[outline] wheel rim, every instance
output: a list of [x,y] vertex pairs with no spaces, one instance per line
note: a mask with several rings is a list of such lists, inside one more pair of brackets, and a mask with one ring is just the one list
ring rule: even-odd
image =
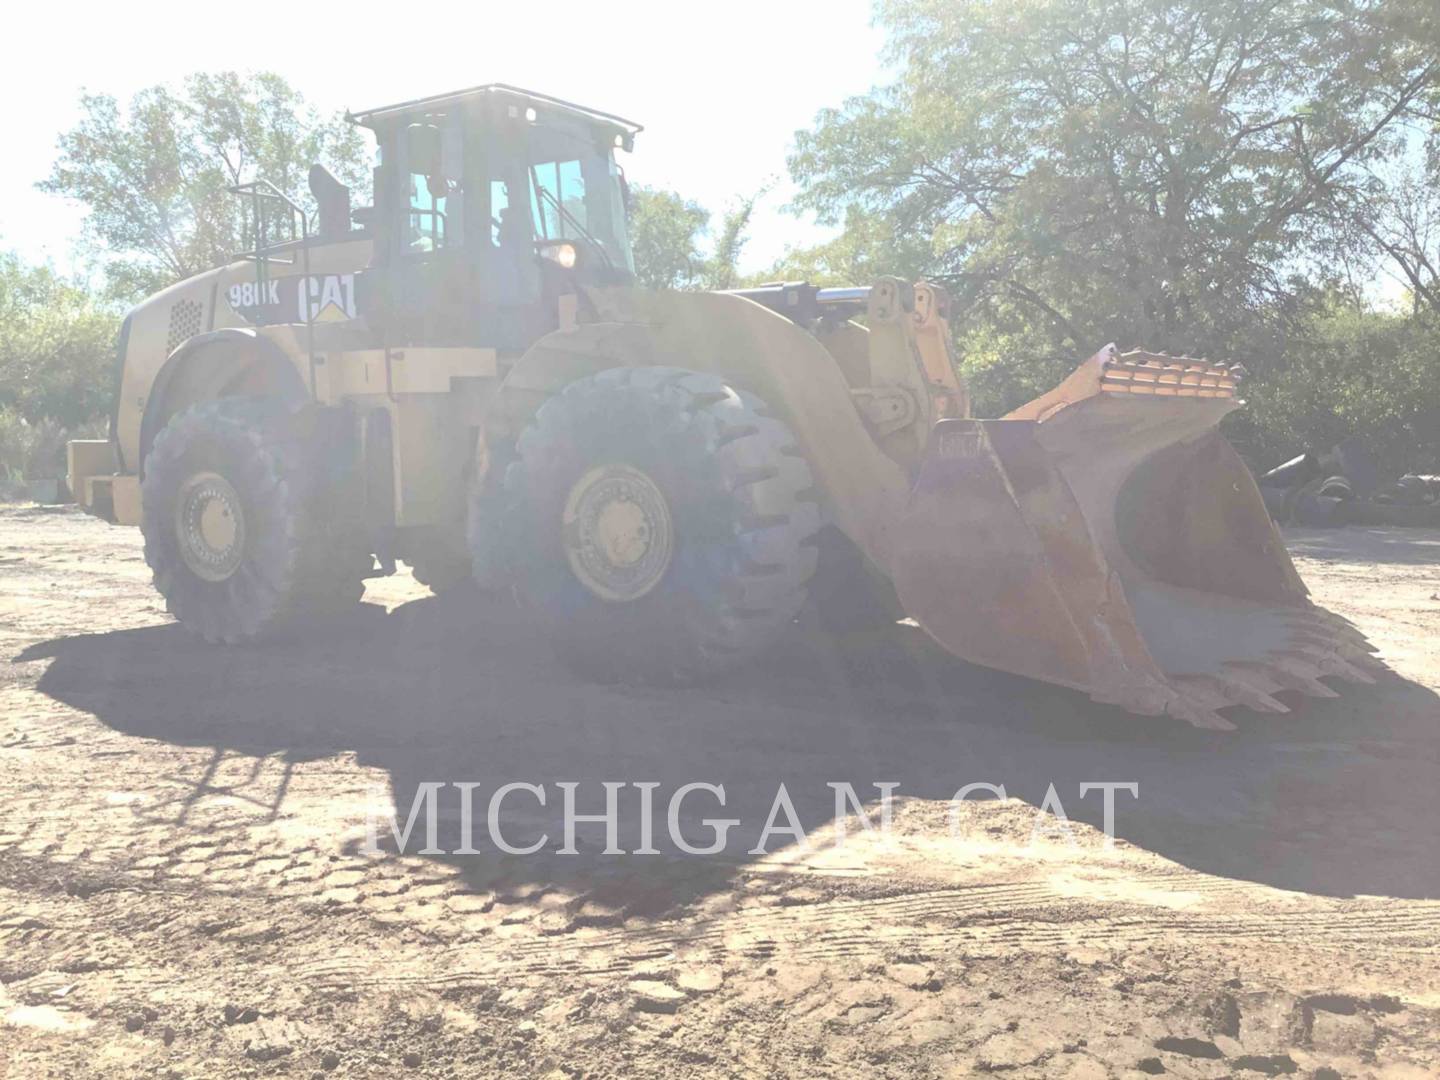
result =
[[606,464],[590,470],[573,485],[563,512],[563,543],[571,570],[584,587],[603,600],[622,602],[638,599],[656,587],[668,568],[673,554],[674,532],[667,501],[659,487],[643,471],[624,464]]
[[224,581],[234,574],[243,559],[245,540],[245,519],[238,491],[222,476],[213,472],[201,472],[190,477],[181,488],[176,504],[176,533],[181,555],[186,564],[198,577],[210,581]]

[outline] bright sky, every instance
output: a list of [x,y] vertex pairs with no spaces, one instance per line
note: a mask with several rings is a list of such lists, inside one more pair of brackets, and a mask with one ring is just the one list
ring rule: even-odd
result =
[[149,4],[83,0],[60,7],[29,3],[6,13],[9,47],[0,71],[5,147],[0,157],[0,246],[69,270],[82,216],[80,208],[33,188],[54,161],[56,136],[77,120],[80,89],[113,93],[123,102],[144,86],[177,80],[194,70],[275,70],[321,109],[364,108],[488,82],[507,82],[626,116],[646,126],[633,154],[621,156],[631,181],[676,190],[715,211],[769,183],[773,189],[757,209],[741,268],[761,270],[791,246],[817,242],[829,233],[783,211],[791,193],[784,161],[797,129],[809,127],[817,111],[882,81],[881,32],[871,27],[869,0],[721,0],[715,3],[660,2],[496,3],[485,0],[428,5],[252,0]]

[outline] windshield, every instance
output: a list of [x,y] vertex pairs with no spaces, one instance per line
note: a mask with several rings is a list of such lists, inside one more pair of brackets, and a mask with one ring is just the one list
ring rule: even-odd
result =
[[[530,133],[528,163],[528,193],[529,211],[536,240],[569,240],[598,247],[613,266],[633,272],[633,263],[626,231],[620,172],[609,151],[584,138],[557,130],[535,129]],[[496,192],[497,206],[508,206],[508,192]]]

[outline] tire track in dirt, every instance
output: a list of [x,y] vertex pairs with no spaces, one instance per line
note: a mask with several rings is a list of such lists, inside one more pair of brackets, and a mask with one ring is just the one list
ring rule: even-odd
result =
[[[24,520],[28,556],[0,581],[0,817],[0,1026],[13,1008],[65,1019],[68,1031],[1,1025],[0,1074],[98,1076],[311,1074],[339,1056],[335,1075],[545,1075],[559,1061],[602,1076],[873,1075],[902,1078],[1001,1070],[1017,1075],[1120,1076],[1153,1059],[1174,1075],[1216,1075],[1260,1067],[1317,1076],[1440,1071],[1435,985],[1440,918],[1431,876],[1399,872],[1434,836],[1404,792],[1435,771],[1434,702],[1398,681],[1283,726],[1257,720],[1224,745],[1087,708],[1068,695],[948,667],[912,635],[857,659],[842,643],[812,637],[740,685],[683,692],[548,686],[532,647],[490,614],[471,624],[402,577],[373,583],[368,613],[349,643],[310,643],[290,654],[201,655],[165,628],[131,534],[72,514],[22,516],[0,507],[0,528]],[[424,767],[490,723],[501,740],[536,737],[525,724],[584,705],[614,741],[670,729],[623,717],[746,722],[726,738],[764,737],[794,765],[823,731],[866,752],[897,742],[939,746],[963,725],[1004,764],[1046,753],[1046,768],[1080,758],[1206,780],[1110,852],[1077,820],[1078,844],[1023,856],[1034,801],[975,805],[959,845],[947,841],[945,805],[921,795],[913,818],[898,816],[898,847],[696,865],[437,859],[359,854],[356,820],[377,784],[405,803]],[[464,665],[458,653],[420,672],[438,693],[422,730],[394,726],[403,709],[364,709],[368,695],[403,704],[378,656],[418,662],[464,626],[491,666],[461,688],[497,692],[516,725],[494,708],[478,720],[443,690]],[[1420,590],[1414,569],[1374,575],[1340,561],[1316,568],[1316,595],[1361,588],[1367,633],[1389,617],[1391,583]],[[1317,887],[1292,885],[1276,868],[1352,858],[1363,867]],[[1420,614],[1402,613],[1387,627],[1415,663],[1432,653]],[[270,677],[281,688],[254,710],[245,684]],[[833,678],[786,667],[808,647]],[[1397,861],[1367,897],[1372,853]],[[324,704],[311,717],[286,711],[299,698]],[[1232,838],[1246,847],[1234,859],[1213,857]]]
[[[415,974],[386,974],[365,954],[331,957],[302,969],[307,979],[333,987],[361,984],[386,988],[433,983],[449,986],[480,985],[507,970],[532,975],[566,971],[617,972],[702,949],[717,962],[738,958],[807,963],[841,960],[875,953],[877,949],[980,952],[994,947],[1011,952],[1041,952],[1094,943],[1117,952],[1160,944],[1176,947],[1208,947],[1213,941],[1293,944],[1300,935],[1307,949],[1347,952],[1361,942],[1375,957],[1426,954],[1440,944],[1440,903],[1396,902],[1380,911],[1341,904],[1326,910],[1297,911],[1291,907],[1253,914],[1215,912],[1115,917],[1038,884],[1026,887],[943,890],[883,899],[842,899],[796,907],[749,909],[741,916],[706,925],[681,924],[640,930],[600,930],[577,940],[567,933],[510,941],[485,964],[464,970],[446,966]],[[615,957],[599,969],[588,967],[578,954]],[[978,890],[990,894],[983,900],[968,895]]]

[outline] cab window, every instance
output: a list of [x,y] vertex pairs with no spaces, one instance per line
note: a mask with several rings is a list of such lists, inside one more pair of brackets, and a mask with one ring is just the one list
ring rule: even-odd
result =
[[577,160],[541,162],[531,166],[531,207],[537,237],[548,239],[583,239],[584,231],[590,228],[587,218],[584,177],[581,162]]
[[411,123],[404,131],[404,183],[409,205],[402,226],[402,247],[409,254],[422,254],[459,246],[463,242],[464,178],[461,158],[463,142],[459,125],[448,117],[439,116]]

